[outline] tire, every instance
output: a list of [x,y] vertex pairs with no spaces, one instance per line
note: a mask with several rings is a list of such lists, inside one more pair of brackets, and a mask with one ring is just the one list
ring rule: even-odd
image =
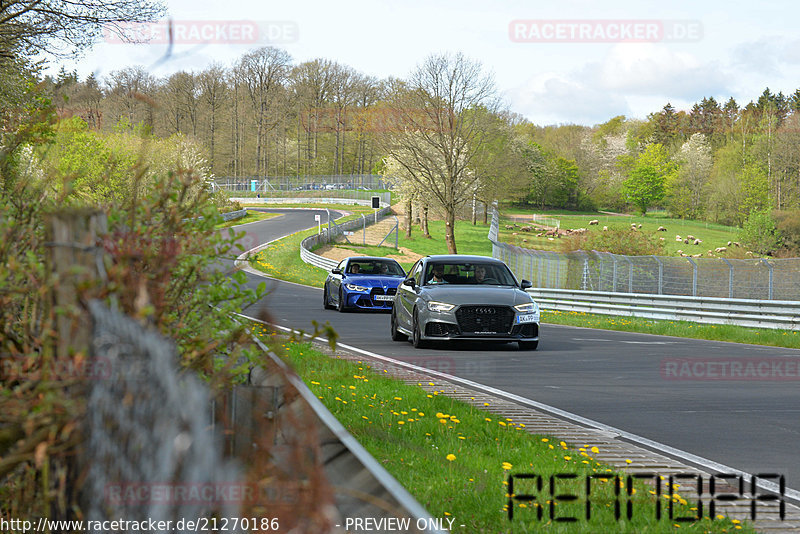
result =
[[536,341],[519,341],[518,343],[520,351],[521,350],[526,350],[533,351],[537,350],[538,346],[538,340]]
[[402,333],[397,329],[396,318],[394,311],[392,311],[390,323],[391,333],[391,339],[397,342],[404,341],[408,341],[408,336]]
[[428,343],[421,339],[421,334],[416,312],[414,314],[413,326],[412,345],[417,349],[422,349],[427,347]]
[[345,312],[346,311],[345,304],[345,300],[342,289],[340,287],[339,292],[339,298],[337,306],[337,310],[341,313]]
[[324,309],[328,310],[329,309],[333,309],[333,307],[329,302],[329,297],[327,285],[324,288],[323,301],[323,305]]

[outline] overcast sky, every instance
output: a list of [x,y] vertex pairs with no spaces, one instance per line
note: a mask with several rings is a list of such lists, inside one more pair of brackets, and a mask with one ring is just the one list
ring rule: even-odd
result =
[[[164,60],[167,44],[122,44],[109,37],[77,60],[51,64],[53,73],[63,64],[68,70],[76,69],[82,78],[94,71],[100,79],[117,69],[140,64],[159,77],[180,70],[200,71],[215,61],[228,66],[249,49],[270,44],[286,49],[297,63],[316,58],[329,58],[376,77],[405,77],[425,57],[433,53],[461,51],[491,70],[508,107],[537,124],[597,124],[617,115],[644,118],[670,101],[676,109],[686,109],[706,95],[723,101],[732,95],[741,105],[757,98],[765,87],[788,94],[800,87],[800,4],[791,0],[751,2],[737,6],[728,1],[572,1],[502,0],[495,2],[468,0],[371,0],[345,1],[295,0],[292,4],[255,0],[167,0],[168,12],[180,34],[169,58]],[[158,26],[145,29],[157,35]]]

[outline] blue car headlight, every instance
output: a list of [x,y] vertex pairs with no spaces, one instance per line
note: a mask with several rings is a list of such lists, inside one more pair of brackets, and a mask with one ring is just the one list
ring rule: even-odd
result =
[[347,283],[346,282],[345,286],[347,289],[351,291],[362,292],[368,291],[369,288],[353,284]]

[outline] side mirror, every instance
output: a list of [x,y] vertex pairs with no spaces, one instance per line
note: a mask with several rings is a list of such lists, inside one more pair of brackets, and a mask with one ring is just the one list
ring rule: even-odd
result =
[[333,274],[340,275],[342,274],[342,270],[338,268],[335,268],[331,270],[332,275]]
[[525,289],[533,287],[531,282],[527,280],[523,279],[520,284],[522,290],[523,289],[524,290]]
[[410,278],[403,281],[402,284],[403,285],[407,286],[413,289],[416,285],[415,280],[412,278]]

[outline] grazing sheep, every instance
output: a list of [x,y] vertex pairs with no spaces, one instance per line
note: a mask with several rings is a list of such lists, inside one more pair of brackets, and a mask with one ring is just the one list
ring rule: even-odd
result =
[[587,224],[592,225],[597,225],[599,224],[599,220],[592,220]]
[[603,226],[603,231],[607,231],[608,229],[608,227],[607,226]]
[[698,254],[694,254],[690,257],[694,258],[698,258],[702,257],[702,253]]
[[661,237],[658,239],[662,242],[666,241],[665,240],[665,238]]
[[692,241],[696,239],[695,236],[691,235],[687,235],[687,239],[692,240]]
[[719,253],[728,251],[726,247],[719,247],[715,249],[715,252]]
[[638,229],[641,229],[642,228],[642,224],[640,222],[637,226]]
[[683,242],[685,244],[689,244],[690,241],[689,241],[688,237],[684,239]]
[[661,231],[666,232],[667,230],[667,228],[662,226],[659,226],[657,230],[657,231]]
[[683,240],[680,235],[676,235],[675,240],[677,242],[679,242]]
[[509,230],[513,230],[511,229],[515,228],[511,225],[505,225],[505,229]]
[[694,245],[698,245],[703,242],[699,239],[695,239],[693,242]]
[[749,251],[746,251],[745,254],[751,256],[753,255],[753,252]]
[[526,239],[522,239],[523,244],[524,243],[526,243],[529,241]]
[[727,244],[728,247],[731,247],[732,246],[732,242],[730,241],[728,241]]
[[520,228],[521,230],[522,231],[527,232],[531,232],[532,230],[533,229],[529,226],[524,226]]
[[733,242],[733,245],[736,247],[741,247],[741,244],[738,242]]

